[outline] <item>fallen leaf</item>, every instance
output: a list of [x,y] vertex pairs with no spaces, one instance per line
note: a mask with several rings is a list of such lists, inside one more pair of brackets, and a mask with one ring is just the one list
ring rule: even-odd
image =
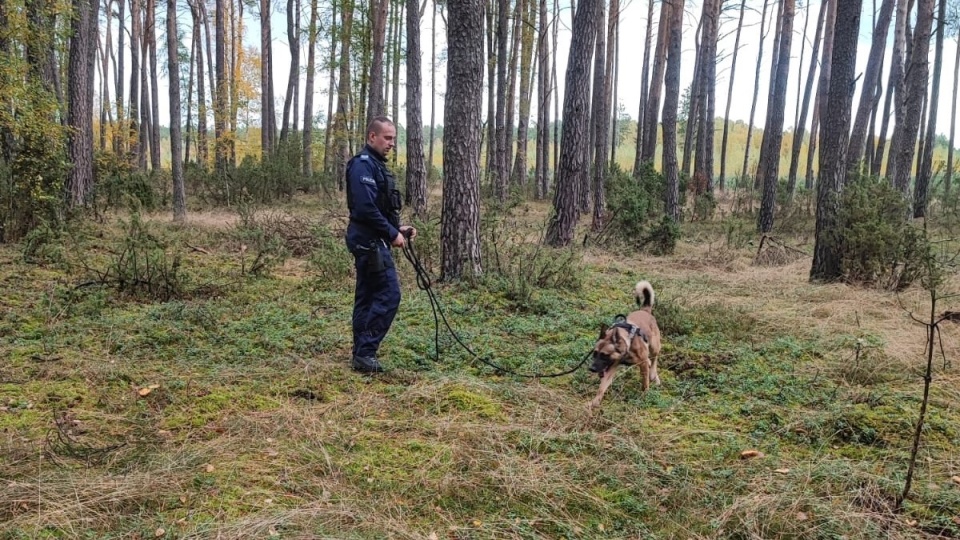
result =
[[165,535],[165,529],[161,528],[157,528],[154,534],[156,538],[157,537],[161,537]]
[[910,527],[914,527],[919,523],[915,520],[907,520],[905,524]]
[[268,505],[271,504],[272,504],[273,500],[269,498],[264,500],[264,503]]
[[185,495],[181,495],[179,498],[179,500],[182,504],[186,504],[187,500],[187,498]]
[[429,536],[428,535],[428,540],[439,540],[439,538],[436,532],[431,532]]
[[960,516],[956,516],[952,518],[952,522],[958,525],[960,525]]
[[139,396],[144,397],[148,395],[152,392],[152,389],[148,387],[140,388],[138,392]]
[[758,450],[753,449],[749,450],[746,450],[740,453],[740,459],[744,459],[759,458],[765,457],[765,454],[764,454]]
[[482,526],[482,522],[479,520],[475,520],[474,519],[473,524],[476,527],[480,527]]
[[206,472],[211,473],[215,470],[215,467],[211,464],[207,464],[205,467]]
[[797,521],[805,521],[808,519],[808,515],[804,512],[797,512],[796,517]]
[[786,468],[779,468],[774,471],[775,472],[781,474],[788,474],[791,470],[792,469]]
[[274,537],[280,536],[279,535],[279,534],[272,526],[268,531],[269,536]]
[[960,475],[956,476],[951,477],[951,481],[955,483],[956,484],[960,485]]
[[601,523],[602,524],[598,524],[598,528],[601,532],[605,530],[605,528],[603,524]]

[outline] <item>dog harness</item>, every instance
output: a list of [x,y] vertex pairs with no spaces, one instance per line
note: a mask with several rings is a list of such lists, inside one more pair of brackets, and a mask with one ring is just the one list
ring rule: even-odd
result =
[[638,327],[629,323],[625,320],[617,322],[610,328],[620,328],[625,329],[628,333],[628,347],[635,336],[639,336],[645,343],[649,343],[649,337]]

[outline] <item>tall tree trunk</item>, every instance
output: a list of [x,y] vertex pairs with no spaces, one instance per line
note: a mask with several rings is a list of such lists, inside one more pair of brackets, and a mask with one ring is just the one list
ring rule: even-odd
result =
[[161,167],[160,134],[158,68],[156,30],[156,0],[148,0],[147,29],[146,37],[148,41],[149,52],[151,97],[151,170],[158,171]]
[[422,80],[420,34],[421,13],[417,0],[406,0],[406,104],[407,126],[407,161],[406,178],[408,203],[412,203],[414,215],[423,216],[426,210],[427,193],[426,174],[424,161],[421,84]]
[[220,175],[225,175],[227,170],[230,148],[226,131],[227,123],[227,76],[226,21],[226,0],[216,0],[215,26],[216,30],[216,82],[214,98],[215,152],[215,170]]
[[921,156],[921,168],[915,185],[913,215],[916,218],[925,217],[928,200],[929,187],[932,179],[932,169],[933,153],[935,144],[940,84],[942,68],[945,30],[946,22],[946,0],[939,0],[938,9],[934,68],[931,92],[929,101],[926,139]]
[[667,41],[669,34],[668,26],[669,20],[665,17],[670,14],[665,12],[661,5],[660,23],[658,27],[658,40],[655,55],[652,79],[648,91],[646,107],[644,118],[643,144],[641,162],[653,161],[658,137],[658,124],[661,94],[664,78],[665,61]]
[[141,17],[140,0],[130,0],[131,33],[130,38],[131,66],[130,80],[129,105],[128,109],[130,121],[129,137],[132,159],[136,161],[141,170],[145,168],[145,162],[143,152],[143,142],[140,136],[140,80],[141,74],[140,61],[141,33]]
[[[140,96],[140,138],[144,146],[140,155],[140,168],[145,171],[147,167],[147,158],[152,155],[152,147],[156,144],[152,137],[153,132],[152,125],[151,93],[150,88],[149,49],[148,44],[149,26],[146,13],[148,9],[142,9],[143,16],[139,43],[141,60],[140,69],[140,85],[141,89]],[[145,0],[147,7],[151,0]]]
[[808,148],[806,177],[805,184],[807,189],[812,189],[814,182],[814,157],[820,137],[819,130],[821,120],[824,116],[830,82],[834,35],[839,0],[824,0],[829,2],[824,33],[821,64],[817,95],[814,104],[814,115],[812,119]]
[[[664,176],[666,181],[665,200],[665,213],[677,224],[680,219],[679,196],[679,171],[677,157],[677,114],[680,86],[682,23],[684,7],[684,0],[665,0],[661,9],[668,12],[671,27],[667,31],[669,42],[665,81],[666,88],[663,112],[663,144],[662,155]],[[661,27],[661,32],[666,28]]]
[[602,0],[581,0],[573,21],[573,31],[566,70],[563,115],[563,136],[560,151],[560,160],[553,206],[554,212],[547,229],[545,241],[551,246],[566,246],[572,241],[575,227],[580,215],[577,205],[577,185],[589,169],[586,150],[589,140],[590,62],[595,39],[597,14]]
[[186,115],[185,132],[183,144],[184,154],[184,163],[189,163],[191,155],[192,133],[193,117],[192,119],[193,100],[194,66],[197,42],[191,39],[191,45],[190,54],[188,62],[188,77],[186,103]]
[[115,82],[115,94],[117,126],[114,133],[113,151],[120,156],[127,150],[127,119],[123,104],[124,100],[124,82],[125,78],[124,67],[124,44],[126,35],[125,20],[125,12],[126,0],[117,0],[118,10],[118,40]]
[[759,233],[768,233],[772,230],[774,215],[783,129],[785,104],[790,58],[795,0],[783,0],[782,24],[778,46],[779,58],[777,62],[777,74],[774,83],[773,98],[770,102],[761,150],[761,179],[763,190],[758,226]]
[[497,143],[496,118],[497,104],[496,97],[497,59],[495,20],[495,9],[496,3],[492,0],[483,1],[486,24],[485,36],[487,59],[487,82],[486,86],[487,92],[486,145],[485,177],[490,184],[494,185],[497,168]]
[[281,146],[289,136],[291,111],[295,120],[297,108],[293,104],[295,92],[299,85],[300,75],[300,29],[298,24],[298,2],[294,0],[287,0],[287,29],[289,46],[291,58],[288,81],[284,103],[283,117],[280,138]]
[[[404,33],[404,24],[403,9],[406,7],[405,2],[410,2],[417,5],[417,12],[419,15],[419,3],[415,0],[398,0],[397,11],[397,31],[395,39],[393,55],[394,59],[393,67],[392,88],[392,108],[391,117],[396,121],[399,117],[399,99],[400,77],[401,49],[401,37]],[[398,164],[398,152],[393,152],[391,156],[394,166]],[[420,123],[419,128],[421,133],[420,137],[421,141],[421,163],[422,161],[422,123]],[[409,125],[408,127],[408,139],[409,137]],[[420,116],[422,122],[422,113]]]
[[370,72],[369,87],[369,96],[366,114],[366,121],[363,129],[376,117],[385,114],[383,91],[385,45],[386,28],[389,0],[371,0],[371,24],[373,49]]
[[851,171],[857,170],[860,166],[866,143],[870,113],[873,108],[876,87],[879,83],[886,41],[894,5],[894,0],[883,0],[873,34],[873,39],[863,80],[863,84],[858,107],[850,138],[850,147],[847,153],[847,164]]
[[955,56],[953,87],[951,105],[951,120],[949,134],[949,139],[947,161],[944,182],[944,198],[948,200],[951,193],[953,170],[953,166],[955,132],[957,115],[958,91],[960,88],[960,34],[957,35],[957,46]]
[[808,72],[800,109],[800,114],[796,124],[792,143],[790,167],[788,178],[788,190],[791,195],[795,193],[800,154],[805,133],[807,114],[817,69],[817,58],[819,53],[820,41],[826,14],[827,1],[821,3],[818,16],[811,56],[811,62],[808,68]]
[[69,93],[69,103],[67,123],[69,127],[67,146],[68,157],[73,165],[68,176],[66,187],[69,204],[74,207],[87,205],[92,192],[94,179],[93,156],[93,132],[92,123],[95,67],[99,4],[98,0],[72,0],[73,18],[68,69]]
[[817,196],[816,225],[814,256],[810,274],[811,281],[835,281],[841,278],[840,251],[841,247],[837,233],[840,198],[847,170],[846,159],[853,93],[850,89],[855,80],[856,56],[862,0],[844,0],[839,3],[835,18],[835,42],[831,44],[831,73],[823,123]]
[[619,121],[619,106],[618,97],[620,54],[619,24],[620,12],[619,0],[610,0],[610,12],[608,33],[609,37],[607,54],[608,58],[608,80],[612,80],[612,95],[608,109],[611,117],[611,124],[610,129],[611,137],[609,165],[612,169],[616,163],[616,151],[620,141],[618,125]]
[[[98,140],[98,146],[101,151],[105,151],[107,143],[107,130],[108,124],[107,117],[111,110],[111,105],[109,93],[109,63],[110,55],[108,51],[112,48],[112,0],[104,0],[104,6],[106,18],[105,24],[106,30],[103,39],[98,40],[98,45],[102,47],[99,52],[100,56],[100,81],[101,85],[100,120]],[[112,120],[108,123],[112,124]]]
[[337,50],[338,40],[337,11],[339,2],[334,0],[331,4],[330,50],[330,54],[328,62],[329,75],[328,92],[328,104],[326,112],[324,143],[323,171],[329,174],[331,171],[331,163],[330,159],[335,152],[331,145],[332,137],[334,130],[335,113],[333,108],[335,89],[337,86],[335,75],[337,64]]
[[517,85],[519,58],[521,41],[521,29],[522,15],[521,10],[523,6],[524,0],[516,0],[514,11],[514,20],[511,40],[512,42],[509,61],[505,120],[504,173],[504,181],[507,186],[506,190],[509,194],[512,167],[514,156],[514,123],[517,98]]
[[696,150],[697,156],[694,172],[694,181],[698,194],[712,194],[714,188],[713,181],[715,128],[714,124],[715,112],[715,92],[716,86],[713,82],[716,78],[716,53],[719,30],[719,17],[722,0],[709,0],[704,2],[704,21],[701,68],[700,108]]
[[544,199],[549,192],[550,144],[550,116],[549,112],[552,90],[552,85],[550,67],[550,22],[548,18],[547,0],[539,0],[538,57],[539,66],[538,73],[538,90],[536,160],[535,166],[536,188],[536,199]]
[[643,60],[641,75],[641,94],[638,114],[635,157],[634,168],[634,177],[639,178],[640,172],[642,168],[643,144],[643,134],[646,125],[645,118],[649,87],[649,68],[650,52],[652,40],[652,30],[654,11],[654,0],[648,0],[647,24],[646,27]]
[[205,87],[203,43],[200,38],[202,33],[202,13],[196,5],[200,0],[193,0],[191,7],[194,14],[194,39],[197,49],[197,105],[198,109],[197,130],[197,159],[202,168],[206,169],[208,163],[207,118],[208,114],[206,100]]
[[[560,142],[560,99],[558,78],[557,71],[557,61],[558,55],[554,53],[551,60],[551,72],[552,92],[557,98],[553,100],[554,106],[554,113],[552,149],[553,161],[553,184],[555,185],[559,174]],[[557,50],[559,27],[559,22],[554,22],[552,30],[552,37],[553,51]],[[560,13],[559,0],[554,0],[553,8],[554,18],[558,18]]]
[[508,58],[507,53],[508,29],[509,0],[497,0],[497,26],[496,30],[497,66],[495,129],[496,146],[494,157],[494,193],[498,201],[502,202],[506,200],[507,192],[506,161],[507,150],[506,145],[506,106]]
[[537,0],[522,0],[524,7],[523,22],[521,26],[521,42],[519,114],[517,134],[516,135],[518,146],[513,166],[512,179],[513,184],[522,187],[526,186],[528,165],[527,160],[528,137],[533,81],[532,75],[537,66],[533,63],[534,41],[534,35],[536,20]]
[[905,72],[906,90],[902,103],[903,109],[903,127],[896,159],[897,163],[894,179],[894,184],[906,197],[909,192],[910,174],[915,152],[915,144],[921,119],[922,103],[926,96],[929,72],[928,57],[930,36],[932,27],[934,0],[917,0],[917,20],[913,35],[912,49]]
[[746,181],[748,186],[754,183],[749,181],[749,160],[756,108],[760,86],[761,63],[763,56],[763,48],[766,35],[773,23],[765,31],[766,17],[769,0],[763,0],[763,7],[761,15],[760,36],[757,61],[755,73],[754,87],[751,107],[749,117],[747,135],[746,139],[743,163],[741,170],[741,182]]
[[[907,49],[907,40],[906,36],[909,23],[909,0],[897,0],[894,44],[888,93],[893,93],[893,104],[895,123],[890,145],[885,175],[893,185],[896,172],[902,127],[904,123],[903,113],[904,109],[902,105],[906,90],[904,72],[909,57],[905,54]],[[878,154],[882,157],[882,149],[878,147]],[[882,128],[882,134],[886,130]],[[881,138],[881,148],[883,143]]]
[[592,226],[593,231],[600,231],[604,224],[605,201],[604,186],[608,170],[606,155],[609,134],[607,120],[609,116],[608,108],[609,104],[607,98],[609,79],[605,71],[606,65],[606,51],[605,32],[607,24],[605,13],[605,1],[601,0],[599,12],[595,23],[597,26],[595,44],[593,94],[592,100],[593,160],[593,203]]
[[441,226],[442,258],[441,280],[453,280],[482,274],[479,226],[479,167],[483,73],[483,9],[480,0],[450,0],[447,4],[449,15],[447,34],[448,49],[447,78],[448,85],[444,116],[445,134],[443,140],[444,165],[443,175],[445,182],[443,194]]
[[183,172],[183,155],[181,133],[180,91],[177,24],[177,0],[167,0],[167,42],[169,87],[171,163],[173,190],[173,203],[174,221],[182,222],[186,219],[185,190]]
[[[694,138],[700,123],[702,88],[703,72],[703,25],[706,15],[702,13],[694,36],[696,56],[694,66],[693,79],[688,89],[688,112],[685,127],[683,150],[681,165],[681,173],[689,177],[691,175],[690,166],[692,162]],[[712,0],[705,0],[703,4],[702,12],[710,8]]]
[[[304,96],[303,131],[302,138],[303,151],[302,160],[302,173],[305,178],[311,179],[313,175],[313,131],[314,117],[313,104],[315,79],[316,54],[318,7],[318,0],[310,0],[310,19],[308,33],[307,67]],[[329,94],[333,94],[331,85]]]
[[350,115],[349,101],[351,93],[350,65],[349,64],[353,15],[353,0],[345,0],[342,6],[342,11],[340,37],[340,68],[337,101],[337,110],[334,122],[334,144],[336,148],[335,153],[332,174],[338,179],[338,187],[342,192],[347,160],[350,156],[348,119]]
[[740,40],[744,17],[746,0],[741,0],[740,12],[733,50],[729,84],[725,109],[723,129],[721,144],[719,181],[719,188],[722,192],[725,188],[726,166],[727,154],[730,110],[733,99],[736,69]]
[[275,104],[273,84],[271,19],[272,9],[272,0],[260,0],[259,4],[260,12],[261,37],[261,145],[263,159],[274,152],[275,128]]
[[436,37],[438,33],[436,25],[438,8],[436,0],[431,0],[432,19],[431,28],[431,84],[430,89],[431,97],[430,122],[428,140],[428,156],[426,165],[428,186],[432,182],[434,175],[435,116],[436,106]]

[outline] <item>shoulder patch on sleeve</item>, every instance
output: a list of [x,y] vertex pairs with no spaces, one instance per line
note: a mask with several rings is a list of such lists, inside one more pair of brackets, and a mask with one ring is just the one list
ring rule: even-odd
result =
[[367,184],[372,186],[376,186],[376,184],[375,180],[371,177],[367,176],[363,176],[360,181],[364,184]]

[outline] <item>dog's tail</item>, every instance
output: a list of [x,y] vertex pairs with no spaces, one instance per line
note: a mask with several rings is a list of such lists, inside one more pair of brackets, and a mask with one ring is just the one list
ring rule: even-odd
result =
[[639,308],[651,311],[654,304],[655,294],[652,286],[648,281],[644,280],[637,283],[634,290],[637,303]]

